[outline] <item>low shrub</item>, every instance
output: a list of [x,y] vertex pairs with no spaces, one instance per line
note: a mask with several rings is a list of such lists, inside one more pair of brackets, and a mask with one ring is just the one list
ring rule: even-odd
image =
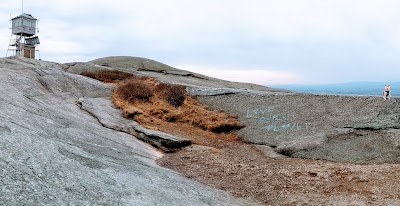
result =
[[232,123],[226,123],[218,125],[218,124],[215,126],[210,128],[211,132],[218,133],[228,133],[235,130],[239,130],[245,127],[245,126],[239,123],[235,122],[230,122]]
[[149,86],[148,87],[145,83],[137,82],[128,82],[126,83],[121,85],[117,88],[115,92],[126,101],[130,102],[134,102],[136,100],[141,100],[147,102],[153,95],[153,93]]
[[90,71],[82,72],[81,75],[89,77],[107,83],[112,83],[124,80],[130,78],[142,78],[129,73],[116,70],[100,70],[98,71]]
[[171,106],[178,107],[182,106],[185,100],[186,93],[186,89],[184,86],[176,85],[171,85],[163,83],[159,83],[155,88],[155,91],[160,94],[162,98],[166,100]]

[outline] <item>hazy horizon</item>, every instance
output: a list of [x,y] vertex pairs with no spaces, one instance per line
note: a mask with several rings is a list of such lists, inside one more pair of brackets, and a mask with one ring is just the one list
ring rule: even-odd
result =
[[391,96],[400,96],[400,81],[398,82],[354,82],[331,84],[287,84],[265,85],[266,86],[276,88],[285,89],[299,92],[303,92],[315,94],[335,94],[356,95],[366,95],[381,96],[383,92],[384,84],[391,84]]
[[400,83],[400,79],[399,81],[391,81],[387,82],[375,81],[359,81],[345,82],[327,83],[302,83],[284,84],[286,83],[278,84],[264,84],[267,85],[304,85],[308,86],[308,85],[312,86],[325,85],[332,85],[349,84],[355,84],[364,83],[368,84],[373,83],[377,83],[385,85],[386,84],[396,83]]

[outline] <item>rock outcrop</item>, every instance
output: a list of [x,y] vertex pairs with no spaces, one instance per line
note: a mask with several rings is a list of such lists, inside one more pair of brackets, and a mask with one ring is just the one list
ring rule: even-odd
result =
[[[247,126],[238,132],[246,142],[274,147],[276,152],[294,157],[317,159],[322,159],[341,162],[368,163],[400,163],[400,155],[396,146],[397,138],[393,132],[400,128],[399,114],[400,106],[396,98],[386,102],[382,97],[363,96],[318,95],[298,93],[252,93],[241,92],[227,95],[202,95],[197,98],[202,102],[209,105],[214,109],[222,110],[228,113],[239,116],[241,121]],[[391,131],[390,136],[387,131]]]
[[[115,129],[117,119],[105,119],[117,114],[99,114],[95,117],[76,103],[78,99],[83,98],[82,104],[88,111],[87,102],[104,102],[111,94],[113,87],[95,80],[64,71],[66,66],[54,63],[20,58],[2,58],[0,62],[1,106],[0,115],[0,177],[1,181],[0,192],[0,205],[7,205],[241,205],[254,204],[233,198],[230,194],[206,186],[183,177],[175,172],[156,165],[155,160],[164,154],[124,131],[124,126]],[[134,130],[148,136],[159,135],[145,130],[138,130]],[[96,112],[105,112],[103,109]]]
[[0,169],[0,205],[212,205],[254,205],[255,203],[232,197],[229,193],[206,186],[186,178],[171,170],[160,167],[154,162],[164,154],[155,147],[167,152],[176,150],[192,143],[185,138],[147,129],[130,120],[124,119],[120,111],[112,106],[110,96],[115,87],[80,75],[83,71],[118,70],[156,78],[162,82],[186,86],[189,94],[196,96],[199,101],[216,110],[220,110],[239,117],[246,126],[238,132],[245,142],[255,144],[267,157],[282,158],[286,156],[358,163],[400,163],[400,106],[396,97],[386,102],[380,97],[358,96],[318,95],[296,93],[252,84],[229,82],[174,68],[148,59],[128,57],[108,57],[85,63],[60,64],[21,58],[0,58],[1,109],[0,114]]
[[[284,90],[274,89],[251,84],[230,82],[220,80],[185,71],[178,70],[169,66],[148,59],[127,57],[107,57],[87,63],[75,63],[67,65],[66,70],[75,73],[105,69],[113,69],[135,73],[135,74],[155,77],[163,82],[186,85],[189,94],[196,96],[201,102],[216,110],[220,110],[239,117],[246,127],[238,132],[245,142],[273,147],[276,152],[290,156],[317,159],[324,159],[342,162],[371,163],[400,162],[400,156],[394,158],[390,155],[384,158],[371,158],[368,151],[358,150],[356,144],[375,145],[380,148],[373,149],[375,155],[393,153],[387,151],[396,151],[395,147],[397,139],[394,134],[400,127],[400,106],[395,97],[390,101],[385,101],[380,97],[371,96],[331,95],[317,95],[291,92]],[[357,151],[351,155],[339,156],[331,151],[336,151],[341,154],[348,154],[346,150]],[[382,145],[373,143],[382,139],[386,143]],[[350,146],[339,146],[336,142]],[[370,150],[370,146],[364,146],[365,150]]]

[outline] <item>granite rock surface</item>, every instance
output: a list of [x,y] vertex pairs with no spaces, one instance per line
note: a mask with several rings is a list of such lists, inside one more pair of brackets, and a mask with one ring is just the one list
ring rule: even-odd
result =
[[0,205],[254,205],[246,201],[233,198],[229,193],[214,189],[188,179],[171,170],[160,167],[154,161],[164,154],[130,134],[102,125],[97,118],[80,108],[76,101],[82,98],[108,98],[114,88],[98,81],[65,71],[65,66],[56,63],[19,58],[1,58],[0,63],[0,168]]

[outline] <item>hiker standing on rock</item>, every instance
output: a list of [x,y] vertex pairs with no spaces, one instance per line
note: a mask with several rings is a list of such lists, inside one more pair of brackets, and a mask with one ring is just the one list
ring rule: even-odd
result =
[[386,101],[386,99],[390,100],[391,95],[390,92],[390,86],[388,83],[386,86],[385,84],[383,95],[383,97]]

